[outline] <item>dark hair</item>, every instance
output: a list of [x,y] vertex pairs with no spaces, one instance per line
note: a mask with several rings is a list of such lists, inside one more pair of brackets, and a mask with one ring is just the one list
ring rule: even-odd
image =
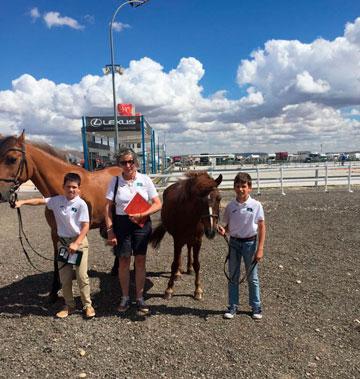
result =
[[117,164],[118,166],[120,163],[120,161],[122,161],[124,156],[129,155],[131,155],[134,162],[137,167],[139,166],[138,156],[137,155],[133,149],[126,147],[124,148],[120,148],[118,152],[115,156]]
[[68,182],[76,182],[80,187],[81,181],[81,177],[76,173],[75,173],[69,172],[71,173],[67,173],[64,177],[63,184],[64,185]]
[[234,188],[237,184],[246,183],[247,183],[250,188],[252,188],[252,180],[251,176],[247,173],[243,172],[239,172],[235,177],[234,182]]

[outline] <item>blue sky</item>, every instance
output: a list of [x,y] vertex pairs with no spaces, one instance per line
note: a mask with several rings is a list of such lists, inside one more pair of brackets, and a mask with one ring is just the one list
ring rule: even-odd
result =
[[[360,30],[360,2],[352,0],[304,0],[300,1],[262,0],[223,2],[211,0],[151,0],[139,8],[123,7],[115,20],[123,25],[123,30],[114,32],[115,60],[127,69],[125,75],[119,79],[117,92],[120,100],[135,103],[137,110],[142,111],[159,134],[165,135],[171,152],[234,151],[313,150],[321,143],[329,150],[360,149],[353,136],[359,137],[358,115],[360,111],[359,88],[354,84],[360,75],[360,69],[356,64]],[[13,134],[25,127],[31,136],[48,140],[58,145],[75,146],[80,144],[81,115],[95,112],[112,113],[110,77],[103,77],[101,68],[110,61],[108,25],[114,11],[121,2],[113,1],[78,0],[48,1],[2,0],[0,7],[0,44],[2,51],[0,62],[0,132]],[[63,121],[67,136],[60,138],[58,130]],[[29,114],[18,107],[29,107]],[[346,24],[350,26],[345,37]],[[45,99],[46,92],[51,100]],[[250,55],[257,51],[260,55]]]

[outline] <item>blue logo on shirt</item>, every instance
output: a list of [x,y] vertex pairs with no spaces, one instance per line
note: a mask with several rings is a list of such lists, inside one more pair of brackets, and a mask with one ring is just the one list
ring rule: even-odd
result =
[[253,209],[249,207],[246,209],[247,211],[252,213],[253,211]]
[[71,209],[75,214],[77,212],[77,208],[73,207]]

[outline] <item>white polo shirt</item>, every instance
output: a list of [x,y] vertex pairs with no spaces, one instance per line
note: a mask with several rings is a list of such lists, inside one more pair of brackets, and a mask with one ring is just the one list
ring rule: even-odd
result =
[[85,201],[78,196],[71,200],[67,200],[65,196],[60,195],[48,198],[45,198],[47,208],[53,211],[55,217],[57,228],[57,232],[58,236],[71,238],[75,237],[79,235],[81,230],[81,223],[85,222],[89,222],[89,216],[88,207]]
[[236,199],[232,200],[226,207],[222,220],[224,224],[228,226],[228,230],[231,237],[242,238],[248,238],[253,236],[257,234],[258,228],[258,222],[264,220],[264,213],[263,208],[260,202],[254,199],[249,196],[247,200],[243,203],[238,202]]
[[[159,196],[157,191],[151,179],[147,175],[137,172],[134,181],[126,181],[123,176],[119,176],[118,189],[115,199],[116,205],[116,215],[126,215],[124,209],[129,202],[137,191],[145,200],[149,201],[155,197]],[[108,191],[107,189],[106,199],[113,200],[114,196],[114,192],[116,180],[116,177],[114,177],[109,184]]]

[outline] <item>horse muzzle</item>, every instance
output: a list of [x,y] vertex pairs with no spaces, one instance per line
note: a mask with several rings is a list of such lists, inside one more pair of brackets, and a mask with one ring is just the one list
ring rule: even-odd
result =
[[213,239],[215,237],[216,233],[215,229],[213,229],[207,228],[209,229],[205,229],[205,236],[209,239]]
[[0,203],[9,202],[11,199],[12,201],[12,196],[13,196],[15,191],[13,189],[11,185],[0,185]]

